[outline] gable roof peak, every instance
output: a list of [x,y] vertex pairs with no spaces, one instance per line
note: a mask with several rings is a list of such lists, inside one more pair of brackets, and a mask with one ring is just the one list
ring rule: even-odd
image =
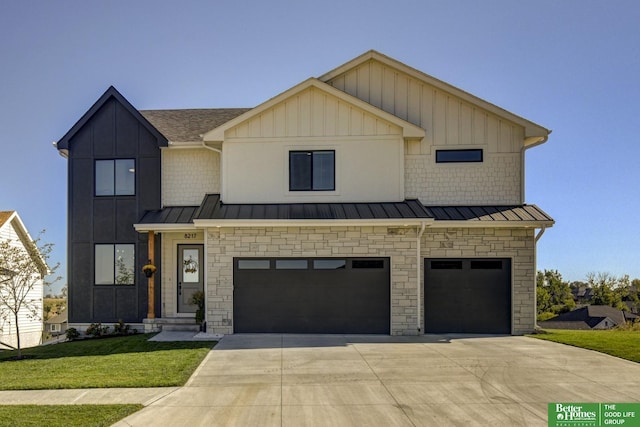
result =
[[166,146],[167,142],[166,138],[124,97],[112,84],[107,89],[89,109],[70,129],[60,140],[54,143],[55,148],[58,149],[63,157],[67,157],[70,141],[76,134],[98,111],[104,105],[112,98],[119,103],[130,113],[150,132],[156,137],[162,146]]
[[403,63],[391,57],[372,49],[320,76],[318,79],[326,83],[350,71],[359,67],[368,61],[375,60],[387,66],[443,91],[453,95],[481,108],[506,119],[521,126],[525,129],[525,147],[533,146],[545,142],[551,130],[544,128],[544,127],[481,98],[454,86],[446,82],[417,69]]
[[204,134],[203,139],[206,142],[219,142],[224,140],[225,131],[234,127],[250,118],[258,115],[277,104],[289,98],[310,88],[316,89],[334,96],[363,110],[380,117],[389,122],[399,127],[403,130],[403,137],[408,138],[422,139],[425,135],[425,130],[415,125],[376,107],[362,100],[336,88],[314,77],[311,77],[283,92],[214,129]]

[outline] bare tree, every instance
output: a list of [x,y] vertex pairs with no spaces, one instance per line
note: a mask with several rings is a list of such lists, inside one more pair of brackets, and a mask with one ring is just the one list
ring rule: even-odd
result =
[[50,267],[47,262],[53,249],[53,243],[41,244],[41,237],[44,231],[39,234],[38,238],[23,245],[14,243],[10,240],[0,241],[0,318],[6,323],[15,323],[17,358],[22,358],[20,339],[20,330],[19,317],[23,314],[29,318],[41,320],[39,311],[40,307],[40,299],[33,296],[33,291],[41,282],[45,284],[47,277],[55,273],[60,264]]

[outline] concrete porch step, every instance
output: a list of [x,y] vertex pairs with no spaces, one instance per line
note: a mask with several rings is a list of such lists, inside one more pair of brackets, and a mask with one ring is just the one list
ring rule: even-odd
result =
[[201,327],[195,323],[195,317],[170,317],[168,318],[162,318],[144,319],[143,322],[145,326],[145,332],[158,332],[162,331],[181,332],[191,332],[198,333]]
[[200,332],[200,325],[191,323],[192,324],[187,324],[181,323],[183,324],[161,324],[160,326],[162,331],[180,331],[187,332],[185,331],[194,332]]

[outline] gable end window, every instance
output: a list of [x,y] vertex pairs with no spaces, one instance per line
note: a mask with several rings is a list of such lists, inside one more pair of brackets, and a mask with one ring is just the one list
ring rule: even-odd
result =
[[131,159],[118,159],[114,160],[95,160],[95,196],[120,196],[135,195],[135,160]]
[[319,150],[317,151],[289,151],[289,191],[331,191],[335,190],[335,150]]
[[460,150],[436,150],[436,163],[447,163],[470,162],[483,162],[483,149],[462,149]]

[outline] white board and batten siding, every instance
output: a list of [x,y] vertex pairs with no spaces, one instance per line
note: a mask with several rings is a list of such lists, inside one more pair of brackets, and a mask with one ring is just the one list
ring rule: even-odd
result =
[[[327,83],[347,93],[426,130],[426,136],[417,147],[407,147],[406,197],[417,197],[426,204],[514,204],[521,203],[522,156],[521,152],[524,142],[524,128],[453,94],[379,61],[372,59],[331,78]],[[435,164],[435,149],[462,149],[477,148],[483,149],[484,162],[475,164]]]
[[[285,203],[308,202],[339,202],[347,200],[351,202],[398,201],[404,200],[404,141],[400,127],[328,93],[313,87],[309,87],[230,129],[225,132],[223,163],[222,198],[227,203]],[[289,152],[297,150],[335,150],[335,191],[310,192],[290,191],[288,185]]]
[[[38,314],[38,318],[30,318],[28,310],[20,310],[18,318],[22,348],[31,347],[39,345],[42,341],[43,323],[43,281],[40,279],[32,290],[28,294],[26,299],[36,301]],[[0,241],[5,241],[9,240],[13,246],[24,248],[23,240],[26,236],[20,236],[16,230],[19,226],[19,220],[15,219],[0,227]],[[6,320],[0,319],[0,341],[15,347],[17,345],[15,321],[12,314]],[[0,348],[7,348],[5,347],[0,344]]]

